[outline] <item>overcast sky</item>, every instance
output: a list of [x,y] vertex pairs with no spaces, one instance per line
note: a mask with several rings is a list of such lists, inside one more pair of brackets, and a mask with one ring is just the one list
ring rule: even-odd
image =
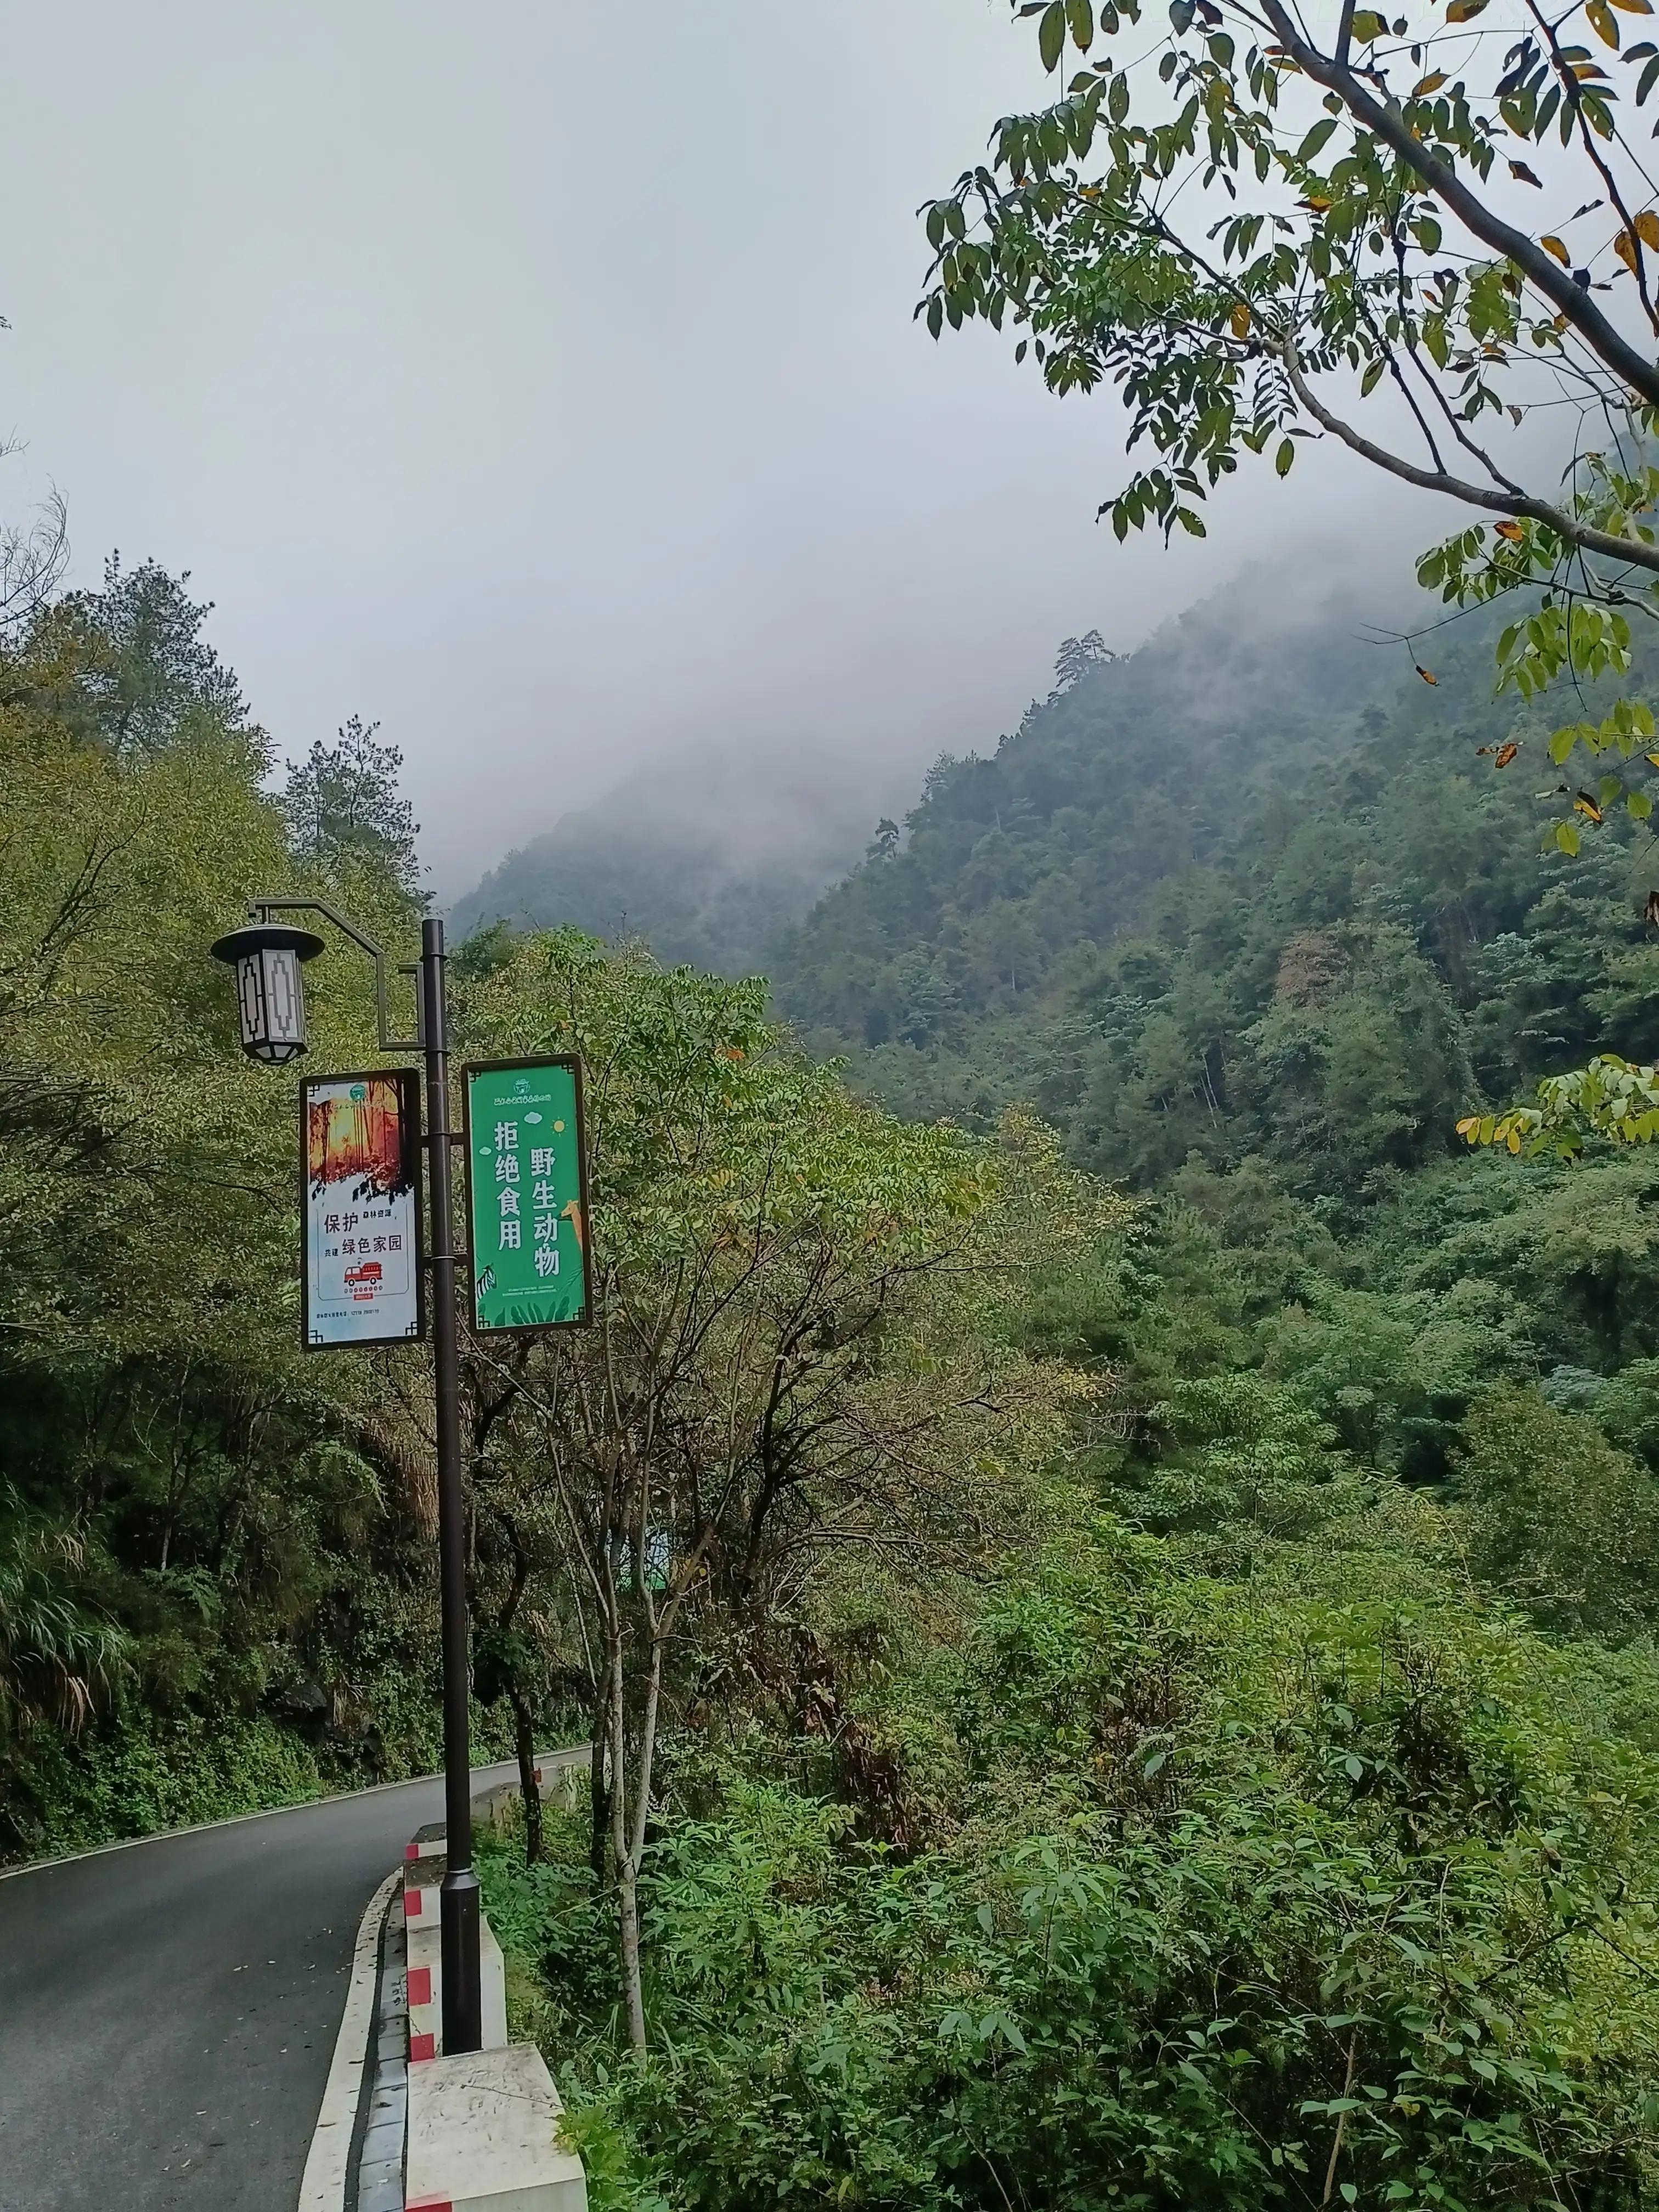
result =
[[107,548],[187,568],[216,608],[211,631],[280,748],[295,755],[357,711],[403,747],[434,884],[441,897],[643,758],[714,740],[908,763],[994,741],[1048,678],[1058,640],[1091,625],[1121,648],[1248,562],[1303,594],[1345,550],[1384,574],[1454,519],[1425,500],[1407,507],[1326,448],[1280,485],[1261,471],[1220,501],[1207,543],[1115,542],[1093,514],[1124,474],[1121,418],[1110,399],[1054,401],[988,331],[932,343],[909,317],[926,264],[915,206],[978,156],[991,123],[1039,83],[1030,26],[1010,27],[1006,0],[287,0],[281,8],[202,0],[60,0],[11,19],[1,106],[14,184],[0,264],[0,416],[28,446],[1,479],[14,510],[51,481],[68,497],[79,580],[94,580]]

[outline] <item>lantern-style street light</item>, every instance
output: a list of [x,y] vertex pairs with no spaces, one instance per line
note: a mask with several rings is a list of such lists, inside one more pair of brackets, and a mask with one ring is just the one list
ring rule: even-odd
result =
[[219,939],[211,948],[214,957],[235,967],[242,1045],[247,1054],[268,1065],[281,1065],[302,1054],[307,1049],[301,964],[322,954],[325,941],[311,932],[261,919]]
[[450,1149],[465,1139],[449,1127],[444,925],[433,918],[422,921],[422,951],[418,968],[398,970],[418,976],[418,1034],[415,1039],[398,1039],[389,1030],[387,957],[374,939],[321,899],[271,897],[252,902],[248,924],[216,941],[213,956],[236,968],[242,1048],[265,1065],[283,1065],[307,1048],[301,965],[324,951],[324,940],[310,932],[271,920],[273,913],[315,913],[324,917],[369,957],[375,969],[378,1041],[381,1052],[423,1055],[429,1231],[424,1263],[431,1271],[439,1513],[445,1759],[447,1867],[441,1891],[442,2037],[447,2055],[477,2051],[482,2040],[479,1890],[471,1863],[471,1778],[469,1729],[469,1650],[459,1410],[457,1285]]

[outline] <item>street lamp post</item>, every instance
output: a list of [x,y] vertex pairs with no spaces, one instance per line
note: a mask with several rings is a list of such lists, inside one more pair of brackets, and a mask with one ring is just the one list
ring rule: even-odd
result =
[[462,1139],[450,1131],[443,923],[425,919],[419,968],[398,971],[418,975],[419,1036],[411,1041],[390,1034],[386,955],[379,945],[337,909],[319,899],[270,897],[252,902],[249,924],[216,942],[213,955],[236,968],[243,1049],[266,1065],[283,1064],[307,1049],[304,998],[299,965],[325,950],[322,938],[270,918],[278,912],[321,915],[369,957],[375,969],[378,1042],[382,1053],[421,1053],[425,1063],[424,1145],[428,1152],[428,1239],[435,1395],[444,1725],[447,1865],[441,1892],[442,2040],[447,2055],[477,2051],[482,2041],[479,1888],[471,1866],[468,1617],[459,1404],[457,1264],[449,1150]]

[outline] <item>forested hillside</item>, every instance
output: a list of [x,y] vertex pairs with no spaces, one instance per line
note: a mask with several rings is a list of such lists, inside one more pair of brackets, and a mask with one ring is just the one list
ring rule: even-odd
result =
[[565,814],[550,829],[513,850],[452,909],[452,924],[463,935],[502,921],[516,931],[574,926],[610,939],[642,939],[660,959],[740,976],[765,968],[780,932],[803,917],[818,894],[858,860],[868,817],[886,802],[879,787],[900,781],[812,752],[780,761],[707,747],[630,774],[596,803]]
[[[1237,592],[1175,622],[1128,659],[1083,665],[991,755],[941,761],[900,838],[886,839],[778,950],[775,970],[781,1002],[820,1048],[852,1048],[858,1080],[906,1112],[985,1118],[1012,1098],[1030,1099],[1062,1129],[1079,1163],[1145,1188],[1194,1157],[1218,1168],[1262,1153],[1293,1190],[1347,1202],[1453,1151],[1455,1119],[1483,1096],[1504,1103],[1602,1042],[1645,1056],[1659,1039],[1652,1004],[1659,946],[1631,896],[1632,823],[1587,835],[1578,858],[1540,857],[1538,832],[1562,779],[1546,751],[1549,709],[1492,697],[1492,619],[1466,619],[1418,645],[1433,684],[1416,674],[1409,651],[1366,642],[1366,609],[1317,604],[1290,620]],[[1521,751],[1498,772],[1491,748],[1511,737]]]

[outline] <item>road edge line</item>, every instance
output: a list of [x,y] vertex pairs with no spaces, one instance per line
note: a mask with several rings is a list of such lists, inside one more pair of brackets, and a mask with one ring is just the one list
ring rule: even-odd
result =
[[[443,1780],[442,1771],[316,1796],[210,1821],[153,1830],[139,1836],[116,1838],[106,1844],[27,1861],[12,1866],[0,1866],[0,1882],[88,1859],[216,1830],[350,1802]],[[564,1761],[587,1752],[588,1745],[566,1746],[537,1755],[541,1763]],[[473,1771],[476,1777],[514,1765],[512,1759],[493,1761]]]
[[360,1923],[342,2020],[301,2180],[298,2212],[343,2212],[357,2106],[368,2053],[369,2028],[378,2002],[381,1923],[402,1876],[396,1868],[376,1889]]

